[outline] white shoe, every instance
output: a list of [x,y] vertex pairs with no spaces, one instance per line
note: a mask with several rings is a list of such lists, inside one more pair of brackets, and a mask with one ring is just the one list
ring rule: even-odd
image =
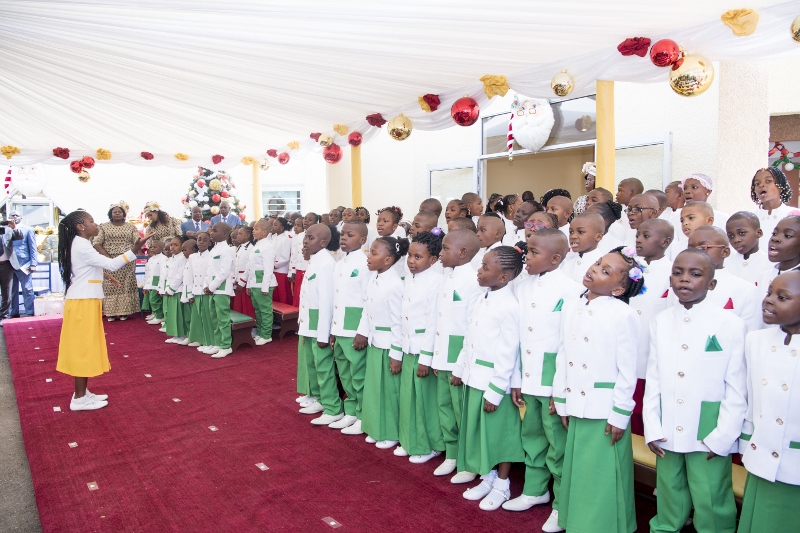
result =
[[401,445],[396,448],[393,452],[394,455],[400,457],[406,457],[409,455],[407,451]]
[[266,339],[260,337],[256,337],[258,338],[255,338],[255,343],[257,346],[261,346],[272,342],[272,338]]
[[312,396],[308,396],[306,400],[300,403],[300,407],[303,408],[308,407],[312,405],[316,402],[316,398]]
[[152,314],[147,315],[145,318],[146,321],[149,321],[155,318],[155,315],[151,313]]
[[212,354],[212,358],[223,358],[233,353],[233,349],[232,348],[228,348],[226,349],[219,349],[216,353]]
[[456,459],[445,459],[445,461],[435,469],[434,474],[436,476],[445,476],[450,474],[456,469],[457,463]]
[[428,454],[422,455],[414,455],[409,458],[409,462],[416,464],[421,464],[426,462],[435,457],[439,456],[442,452],[434,450]]
[[561,528],[558,524],[558,510],[552,510],[552,511],[549,517],[542,527],[542,531],[546,533],[556,533],[564,531],[564,528]]
[[392,440],[383,440],[378,442],[377,443],[376,441],[375,446],[380,449],[389,449],[394,447],[398,445],[398,441]]
[[189,342],[187,345],[187,346],[192,347],[199,347],[202,345],[198,342]]
[[348,427],[354,424],[358,420],[355,416],[351,415],[347,415],[339,420],[328,425],[332,429],[338,429],[340,430]]
[[363,431],[361,428],[361,420],[357,419],[355,423],[341,430],[341,433],[345,435],[362,435]]
[[483,510],[488,511],[492,511],[500,508],[502,504],[508,500],[510,496],[509,483],[509,479],[502,480],[498,478],[494,482],[491,491],[487,496],[483,498],[479,506]]
[[481,477],[481,483],[467,490],[463,494],[463,498],[470,500],[481,500],[491,492],[494,481],[497,477],[497,470],[493,470],[488,474]]
[[91,396],[86,395],[80,398],[75,398],[73,394],[70,404],[70,411],[96,410],[107,406],[108,402],[104,400],[98,400]]
[[107,321],[110,322],[116,321],[115,320],[116,318],[112,316],[108,316],[110,317],[107,317]]
[[162,324],[164,321],[164,319],[154,318],[152,320],[148,321],[148,324],[154,324],[152,325],[158,324]]
[[163,342],[168,343],[175,343],[177,342],[177,338],[176,337],[172,337],[167,339]]
[[542,495],[537,497],[527,496],[523,494],[506,502],[502,506],[505,510],[512,511],[525,511],[537,505],[549,503],[550,499],[549,491]]
[[128,318],[128,316],[120,316],[119,319],[121,321],[126,321]]
[[336,422],[340,420],[344,417],[344,412],[336,415],[330,415],[324,414],[310,421],[312,425],[329,425]]
[[186,337],[182,337],[181,340],[175,342],[178,344],[184,346],[188,346],[190,343],[189,339]]
[[307,400],[309,397],[308,395],[304,395],[299,397],[295,400],[298,404],[303,402]]
[[477,474],[465,471],[462,471],[453,476],[450,480],[451,484],[462,484],[472,482],[477,476]]
[[298,411],[302,414],[314,414],[323,412],[325,409],[320,403],[315,400],[311,405],[303,408]]
[[365,439],[365,442],[369,444],[376,444],[377,441],[373,438],[371,436],[367,435]]
[[202,353],[204,353],[208,355],[213,355],[219,352],[221,348],[214,346],[210,346]]
[[85,395],[88,396],[95,398],[97,400],[101,401],[105,401],[108,399],[108,395],[102,394],[99,395],[92,393],[87,389],[86,390]]
[[203,353],[205,353],[206,350],[210,348],[210,346],[202,345],[198,347],[197,346],[197,350]]

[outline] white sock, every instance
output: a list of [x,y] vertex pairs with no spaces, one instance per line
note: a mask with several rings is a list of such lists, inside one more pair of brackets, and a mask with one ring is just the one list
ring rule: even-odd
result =
[[499,477],[495,479],[493,483],[493,487],[499,490],[508,490],[510,482],[508,478],[506,479],[500,479]]

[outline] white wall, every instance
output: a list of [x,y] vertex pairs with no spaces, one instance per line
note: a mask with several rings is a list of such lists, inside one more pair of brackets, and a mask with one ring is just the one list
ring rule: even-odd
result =
[[800,114],[800,57],[769,63],[769,86],[768,90],[770,115]]

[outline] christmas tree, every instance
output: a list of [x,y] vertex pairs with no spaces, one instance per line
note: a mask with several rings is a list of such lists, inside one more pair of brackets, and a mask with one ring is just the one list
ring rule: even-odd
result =
[[216,172],[203,167],[198,167],[197,173],[193,176],[186,195],[182,200],[185,209],[185,215],[190,218],[192,208],[199,205],[203,214],[203,220],[207,221],[219,213],[219,206],[222,201],[227,201],[231,208],[230,213],[238,215],[241,220],[245,220],[245,205],[239,201],[234,183],[231,177],[221,170]]

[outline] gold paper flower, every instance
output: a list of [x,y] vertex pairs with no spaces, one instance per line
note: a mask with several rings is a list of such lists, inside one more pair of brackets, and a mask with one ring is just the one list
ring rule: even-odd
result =
[[290,150],[296,150],[300,148],[300,144],[299,142],[295,140],[288,143],[287,145]]
[[112,158],[112,154],[109,150],[102,148],[98,148],[96,152],[96,159],[101,160],[109,160]]
[[7,159],[11,159],[13,155],[21,153],[18,147],[10,145],[5,145],[0,147],[0,151]]
[[346,135],[349,131],[348,127],[346,125],[342,124],[334,124],[333,126],[333,130],[338,134],[342,136]]
[[185,161],[189,159],[189,155],[182,153],[177,153],[173,156],[177,159],[183,161]]
[[248,166],[253,164],[257,161],[252,157],[248,156],[241,158],[241,163],[244,165],[248,165]]
[[749,36],[755,32],[759,19],[759,15],[751,9],[745,8],[743,9],[732,9],[722,14],[721,19],[724,24],[732,29],[734,36]]
[[509,88],[506,77],[501,75],[485,75],[479,79],[484,83],[484,91],[488,98],[491,98],[496,95],[503,96],[508,92]]
[[211,180],[209,184],[209,188],[213,191],[217,191],[221,190],[222,186],[220,180],[215,178]]
[[424,112],[429,113],[431,112],[431,109],[428,103],[424,100],[422,96],[421,96],[419,97],[418,98],[418,102],[421,108]]

